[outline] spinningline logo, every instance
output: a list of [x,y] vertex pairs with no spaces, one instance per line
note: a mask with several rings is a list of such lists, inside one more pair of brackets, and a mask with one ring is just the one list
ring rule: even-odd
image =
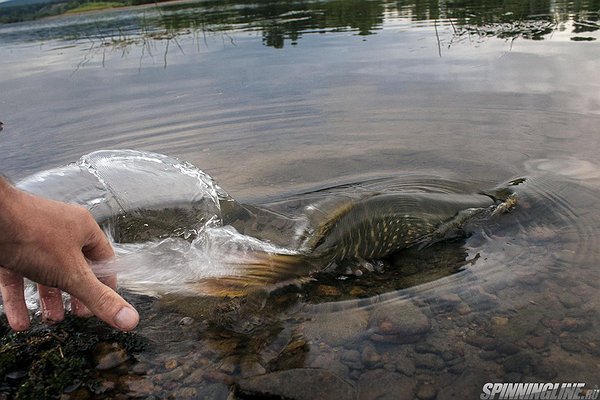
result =
[[511,399],[518,399],[527,400],[531,399],[550,400],[598,400],[600,393],[600,389],[585,389],[585,383],[484,383],[480,400]]

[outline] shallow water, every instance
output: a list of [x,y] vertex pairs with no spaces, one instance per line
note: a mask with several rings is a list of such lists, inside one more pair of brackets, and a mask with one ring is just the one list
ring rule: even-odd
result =
[[5,124],[0,139],[0,171],[16,181],[37,172],[78,160],[81,155],[100,149],[130,148],[157,152],[189,161],[212,176],[237,201],[264,205],[292,214],[317,197],[360,190],[410,190],[478,192],[519,176],[528,178],[513,212],[478,226],[469,238],[399,255],[392,261],[400,268],[343,277],[319,276],[316,282],[226,304],[202,298],[165,297],[160,301],[131,295],[144,316],[138,332],[153,344],[132,363],[103,376],[129,397],[149,394],[225,398],[234,382],[239,393],[268,391],[286,381],[290,398],[326,397],[333,392],[368,399],[392,393],[399,398],[471,398],[479,395],[484,382],[586,382],[589,388],[600,383],[597,368],[600,363],[598,269],[600,169],[597,158],[600,109],[598,2],[570,3],[451,4],[344,1],[280,3],[183,3],[65,17],[0,27],[0,120]]

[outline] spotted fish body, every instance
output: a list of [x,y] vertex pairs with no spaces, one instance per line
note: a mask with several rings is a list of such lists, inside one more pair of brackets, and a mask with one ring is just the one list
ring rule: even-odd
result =
[[496,202],[491,197],[484,195],[471,195],[424,193],[397,193],[393,194],[378,194],[356,202],[348,210],[333,221],[327,221],[318,242],[311,252],[311,257],[333,261],[352,259],[369,259],[383,257],[431,238],[437,234],[442,235],[447,227],[455,224],[457,228],[466,217],[494,206]]
[[380,258],[417,244],[424,244],[447,238],[449,234],[458,230],[475,215],[488,211],[490,215],[505,203],[506,198],[498,199],[493,195],[475,194],[410,193],[380,193],[342,201],[313,215],[312,226],[301,252],[297,254],[274,254],[258,252],[237,267],[238,272],[230,276],[198,282],[198,290],[205,294],[221,296],[240,296],[256,290],[303,282],[313,273],[322,270],[331,264],[351,260],[364,260]]

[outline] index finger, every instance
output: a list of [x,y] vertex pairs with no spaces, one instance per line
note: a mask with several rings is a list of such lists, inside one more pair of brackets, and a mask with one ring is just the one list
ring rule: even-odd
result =
[[[83,302],[76,297],[71,295],[71,312],[77,316],[82,317],[90,317],[94,314],[87,308]],[[112,275],[104,276],[97,276],[98,280],[107,286],[116,291],[117,281],[116,275]]]
[[78,299],[96,316],[114,327],[126,331],[132,330],[136,326],[139,321],[139,316],[135,308],[128,303],[111,288],[98,280],[83,257],[78,261],[78,267],[69,276],[64,288],[67,292]]

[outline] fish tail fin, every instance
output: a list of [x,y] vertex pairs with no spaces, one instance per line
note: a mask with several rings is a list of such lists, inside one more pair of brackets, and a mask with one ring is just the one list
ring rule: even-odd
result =
[[502,203],[507,201],[514,197],[515,191],[516,193],[515,187],[522,184],[526,182],[527,179],[524,177],[513,179],[498,186],[489,190],[483,191],[479,193],[485,195],[493,199],[494,201]]
[[283,254],[264,252],[255,252],[244,256],[234,262],[225,263],[230,272],[224,275],[201,279],[193,284],[194,291],[201,295],[220,297],[238,297],[262,290],[270,291],[284,286],[303,283],[312,279],[309,275],[315,270],[313,261],[305,254]]

